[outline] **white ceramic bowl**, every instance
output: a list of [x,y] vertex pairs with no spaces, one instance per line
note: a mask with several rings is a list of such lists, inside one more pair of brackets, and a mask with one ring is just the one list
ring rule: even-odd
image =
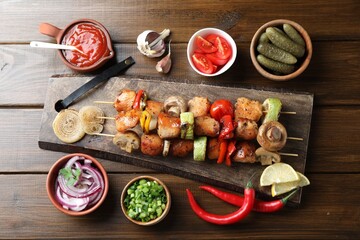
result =
[[[232,66],[235,61],[237,53],[237,47],[235,42],[231,36],[227,33],[222,30],[215,28],[205,28],[199,30],[193,34],[188,43],[187,50],[187,55],[188,61],[193,70],[199,74],[208,77],[217,76],[225,72]],[[195,40],[197,36],[201,36],[204,37],[210,34],[216,34],[220,36],[226,40],[228,42],[232,49],[232,55],[227,63],[220,69],[214,73],[210,74],[207,74],[203,73],[197,69],[193,63],[192,58],[192,53],[193,55],[195,48],[196,50]]]

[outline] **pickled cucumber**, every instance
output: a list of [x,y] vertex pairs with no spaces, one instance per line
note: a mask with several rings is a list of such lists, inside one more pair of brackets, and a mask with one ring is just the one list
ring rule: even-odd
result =
[[295,57],[291,54],[285,51],[270,43],[260,43],[257,47],[257,51],[265,56],[269,58],[283,63],[290,64],[295,64],[297,61],[296,57]]
[[306,49],[302,46],[293,41],[288,37],[283,35],[277,31],[277,30],[272,27],[268,27],[266,30],[266,33],[271,42],[278,47],[290,53],[296,57],[300,58],[300,57],[304,56],[305,50]]
[[277,27],[273,27],[274,29],[283,35],[286,36],[286,33],[281,29]]
[[283,28],[286,34],[295,42],[305,47],[305,42],[301,35],[300,35],[296,29],[289,24],[283,24]]
[[269,40],[265,32],[263,33],[262,33],[259,39],[259,42],[262,43],[268,43],[269,41]]
[[261,54],[260,53],[257,57],[257,60],[260,64],[261,65],[268,69],[272,70],[276,72],[279,72],[283,74],[289,74],[295,71],[295,66],[279,62],[268,58]]

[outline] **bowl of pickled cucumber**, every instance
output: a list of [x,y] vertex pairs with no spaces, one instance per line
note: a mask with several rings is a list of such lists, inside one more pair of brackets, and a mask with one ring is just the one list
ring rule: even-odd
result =
[[298,77],[309,65],[313,52],[311,39],[306,30],[299,24],[293,21],[285,19],[278,19],[269,22],[260,27],[253,36],[250,47],[250,55],[254,66],[261,75],[271,80],[278,81],[286,81]]
[[145,226],[150,226],[158,223],[164,219],[169,212],[171,204],[171,197],[170,192],[166,185],[162,181],[157,178],[148,175],[146,176],[139,176],[132,179],[124,188],[121,195],[121,207],[124,214],[128,220],[138,225]]

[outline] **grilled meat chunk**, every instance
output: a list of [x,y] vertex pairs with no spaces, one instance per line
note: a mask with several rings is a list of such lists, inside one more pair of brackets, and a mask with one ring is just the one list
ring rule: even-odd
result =
[[162,154],[163,146],[163,140],[156,134],[143,134],[141,137],[141,152],[146,155],[155,156],[160,155]]
[[175,117],[171,116],[168,114],[161,112],[158,116],[158,129],[157,131],[159,136],[163,139],[168,139],[177,138],[180,136],[181,130],[180,125],[181,127],[181,122],[179,117]]
[[243,97],[237,99],[237,101],[235,105],[235,121],[239,121],[240,118],[244,118],[252,120],[256,122],[258,122],[262,115],[262,105],[259,101],[253,100]]
[[189,111],[193,113],[194,115],[194,117],[205,116],[209,113],[211,105],[210,100],[209,102],[208,98],[202,97],[195,97],[188,101],[188,105]]
[[209,116],[199,116],[201,117],[196,117],[194,123],[194,131],[195,135],[200,136],[204,136],[215,137],[219,135],[220,129],[220,123],[213,118]]

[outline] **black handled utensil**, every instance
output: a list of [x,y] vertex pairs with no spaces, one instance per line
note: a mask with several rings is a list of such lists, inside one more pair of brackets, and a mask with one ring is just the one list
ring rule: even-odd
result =
[[136,62],[134,60],[131,56],[105,70],[95,77],[88,82],[83,85],[72,93],[69,96],[62,100],[58,100],[55,104],[55,110],[58,112],[64,109],[65,109],[84,94],[101,83],[106,81],[110,78],[118,74],[124,70],[125,70],[131,66]]

